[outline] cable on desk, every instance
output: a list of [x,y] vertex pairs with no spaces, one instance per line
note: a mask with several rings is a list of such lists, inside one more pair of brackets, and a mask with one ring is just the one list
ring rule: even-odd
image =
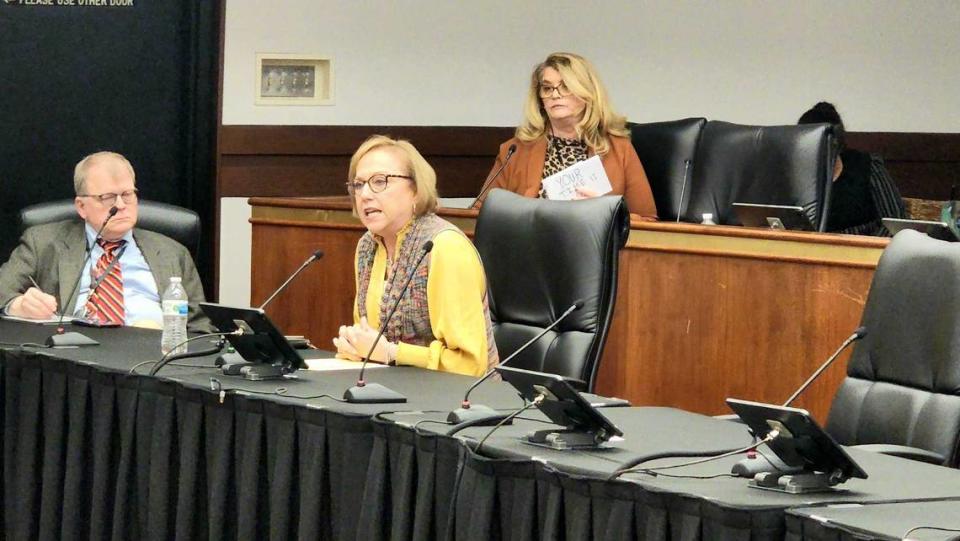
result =
[[[912,534],[920,530],[931,530],[945,532],[960,532],[960,528],[953,528],[933,526],[926,526],[922,525],[913,527],[906,531],[901,537],[905,540]],[[949,538],[952,539],[957,539],[957,536]]]
[[[175,360],[212,354],[220,351],[225,343],[224,337],[228,335],[237,335],[242,334],[242,330],[238,329],[237,331],[222,333],[209,333],[191,337],[177,344],[169,351],[161,357],[160,361],[144,361],[133,366],[128,373],[131,374],[136,374],[136,369],[145,364],[154,363],[148,375],[155,376],[157,372],[167,364]],[[196,340],[211,337],[217,337],[221,338],[216,347],[196,352],[188,352],[170,355],[180,347]]]
[[421,434],[420,428],[419,428],[421,424],[428,423],[434,423],[438,424],[449,425],[450,423],[444,420],[430,419],[422,419],[412,425],[411,429],[418,434]]
[[53,346],[42,344],[29,342],[21,343],[4,342],[0,342],[0,347],[4,347],[25,348],[29,347],[32,348],[52,348]]
[[508,422],[525,411],[540,404],[545,398],[545,394],[538,394],[534,399],[534,400],[509,415],[502,420],[489,431],[487,433],[478,443],[474,450],[474,452],[479,454],[483,444],[494,432],[503,426]]
[[658,471],[683,467],[704,463],[747,452],[762,444],[767,443],[779,436],[779,431],[771,430],[763,439],[744,447],[727,451],[723,451],[718,454],[711,454],[700,459],[677,464],[646,468],[638,468],[639,464],[660,458],[677,457],[690,457],[705,456],[699,452],[678,452],[660,453],[643,457],[626,467],[622,467],[616,470],[607,477],[608,481],[613,480],[627,473],[641,473],[656,476]]
[[247,394],[273,396],[281,396],[291,398],[307,400],[313,399],[326,398],[339,402],[344,402],[346,401],[328,394],[323,394],[306,396],[290,394],[287,387],[281,386],[269,391],[264,391],[239,387],[224,388],[222,382],[214,377],[210,377],[210,386],[212,391],[219,393],[219,398],[221,405],[228,394],[241,395]]

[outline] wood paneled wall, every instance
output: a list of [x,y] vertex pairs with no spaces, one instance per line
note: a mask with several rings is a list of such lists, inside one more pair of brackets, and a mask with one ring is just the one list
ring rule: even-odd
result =
[[499,144],[512,136],[513,128],[473,127],[334,126],[223,126],[221,130],[219,196],[318,196],[343,194],[350,157],[359,145],[371,134],[383,134],[410,140],[438,172],[438,191],[442,197],[473,196],[491,169]]
[[[499,145],[513,135],[513,128],[493,127],[329,126],[242,126],[221,126],[218,196],[316,196],[341,194],[350,156],[367,136],[378,133],[409,139],[437,170],[439,191],[442,197],[474,196],[491,168]],[[942,200],[948,198],[952,183],[960,183],[960,134],[848,132],[848,146],[882,154],[904,197]]]

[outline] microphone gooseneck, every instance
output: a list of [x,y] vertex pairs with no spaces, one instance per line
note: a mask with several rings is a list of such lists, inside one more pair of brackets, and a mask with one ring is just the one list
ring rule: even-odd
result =
[[60,308],[60,313],[55,334],[48,337],[45,343],[48,347],[63,346],[97,345],[97,342],[79,333],[74,332],[66,333],[63,323],[67,308],[71,303],[83,278],[84,270],[91,257],[93,246],[101,237],[103,232],[110,221],[119,211],[118,207],[112,206],[97,232],[93,244],[88,244],[84,239],[85,247],[85,256],[81,268],[80,273],[70,293],[63,304]]
[[91,258],[93,246],[101,237],[103,232],[110,221],[119,211],[118,207],[112,206],[97,232],[93,243],[85,243],[85,257],[81,267],[80,275],[78,277],[70,294],[66,300],[64,306],[61,306],[61,312],[56,331],[57,334],[63,334],[65,330],[63,326],[63,321],[67,308],[70,304],[82,280],[83,274],[87,263]]
[[[485,405],[472,405],[469,399],[471,392],[495,373],[496,366],[486,372],[483,376],[473,383],[466,391],[460,407],[450,412],[447,418],[447,423],[463,426],[469,424],[474,426],[478,425],[491,424],[503,418],[505,415]],[[497,366],[504,366],[558,325],[570,314],[583,306],[583,301],[576,301],[555,320],[535,336],[529,340],[500,362]]]
[[[554,321],[535,336],[522,345],[512,353],[505,359],[498,364],[498,366],[504,366],[554,328],[570,314],[582,306],[583,302],[577,301],[569,307]],[[462,401],[461,407],[466,408],[470,407],[469,395],[472,391],[496,372],[496,367],[487,371],[484,375],[468,388]]]
[[324,256],[323,250],[318,249],[311,254],[300,266],[297,270],[293,273],[270,295],[257,309],[262,310],[281,292],[307,267]]
[[482,199],[491,186],[494,180],[499,177],[514,154],[517,148],[517,144],[511,144],[508,150],[503,162],[496,172],[487,179],[482,186],[480,191],[471,206],[476,206]]
[[408,275],[390,311],[382,321],[378,332],[367,353],[363,359],[359,376],[356,385],[347,390],[344,394],[344,399],[351,403],[389,403],[406,402],[406,397],[379,384],[367,384],[364,379],[365,369],[374,351],[407,290],[417,269],[434,246],[433,240],[429,240],[423,245],[421,253],[414,264],[410,267]]
[[856,329],[826,361],[781,405],[784,407],[790,406],[802,392],[806,390],[820,375],[825,369],[829,367],[840,354],[852,343],[863,338],[867,333],[866,327],[862,326]]
[[677,216],[676,221],[678,224],[681,220],[681,216],[683,207],[683,200],[685,193],[685,189],[688,183],[691,160],[687,159],[684,162],[684,172],[680,195],[679,200],[677,207]]

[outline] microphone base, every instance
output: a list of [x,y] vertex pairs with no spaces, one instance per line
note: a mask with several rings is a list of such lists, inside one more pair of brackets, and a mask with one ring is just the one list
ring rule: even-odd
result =
[[363,386],[356,385],[350,388],[344,393],[343,397],[348,403],[363,404],[400,403],[406,403],[407,400],[405,396],[382,385],[375,383],[368,383]]
[[510,413],[503,413],[484,405],[472,405],[468,408],[458,408],[450,412],[447,418],[447,422],[451,424],[458,424],[468,423],[472,426],[492,426],[503,420]]
[[71,347],[92,346],[99,345],[99,342],[80,333],[76,332],[68,332],[61,334],[55,334],[48,337],[44,344],[49,347]]

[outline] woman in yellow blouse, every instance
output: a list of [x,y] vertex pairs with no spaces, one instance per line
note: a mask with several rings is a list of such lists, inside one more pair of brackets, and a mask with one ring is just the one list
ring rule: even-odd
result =
[[[477,376],[499,362],[487,302],[485,275],[476,248],[458,228],[434,214],[437,208],[436,173],[410,142],[374,135],[361,145],[351,159],[347,186],[355,212],[368,231],[358,243],[355,260],[356,295],[353,325],[340,327],[339,334],[333,341],[340,356],[360,361],[369,350],[381,324],[380,315],[389,313],[410,273],[415,275],[371,357],[371,361],[412,366]],[[426,242],[433,240],[433,248],[419,266],[415,266]]]

